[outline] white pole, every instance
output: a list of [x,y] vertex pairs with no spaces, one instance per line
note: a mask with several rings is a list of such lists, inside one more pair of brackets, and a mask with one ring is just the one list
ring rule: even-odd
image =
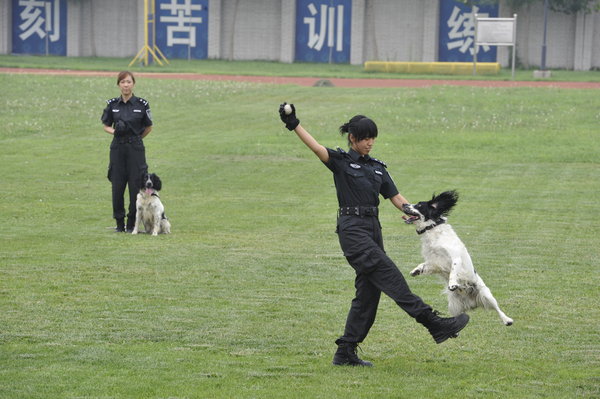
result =
[[476,74],[477,54],[478,48],[477,41],[478,21],[478,14],[473,14],[474,16],[474,23],[475,27],[474,32],[473,53],[473,76],[477,75]]

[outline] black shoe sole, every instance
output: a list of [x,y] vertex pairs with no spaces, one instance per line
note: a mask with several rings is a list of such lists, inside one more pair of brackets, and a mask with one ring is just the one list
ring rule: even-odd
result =
[[433,337],[436,343],[436,344],[440,344],[444,342],[448,339],[450,338],[454,338],[458,337],[460,331],[468,324],[469,320],[469,316],[465,313],[463,319],[460,324],[457,324],[456,328],[453,330],[446,333],[442,335],[438,335],[434,336]]
[[335,366],[343,366],[362,367],[371,367],[374,365],[370,362],[364,361],[361,363],[353,363],[347,362],[343,363],[337,362],[333,362],[331,363]]

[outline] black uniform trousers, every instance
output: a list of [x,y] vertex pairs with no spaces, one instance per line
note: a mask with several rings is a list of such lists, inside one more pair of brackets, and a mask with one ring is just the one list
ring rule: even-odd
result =
[[141,176],[147,169],[144,144],[140,136],[129,136],[127,137],[115,137],[112,142],[110,148],[110,160],[108,174],[108,178],[112,184],[112,193],[113,215],[114,219],[122,219],[125,217],[124,194],[127,185],[129,190],[128,226],[132,227],[136,216],[136,198],[140,188]]
[[341,247],[348,262],[354,269],[356,273],[355,284],[356,292],[347,318],[344,335],[335,342],[345,342],[360,343],[365,339],[374,322],[380,298],[381,292],[387,295],[393,300],[407,313],[414,318],[426,311],[430,311],[431,307],[423,302],[420,297],[412,293],[403,275],[394,263],[386,254],[383,248],[383,242],[380,223],[376,216],[339,216],[338,221],[338,234]]

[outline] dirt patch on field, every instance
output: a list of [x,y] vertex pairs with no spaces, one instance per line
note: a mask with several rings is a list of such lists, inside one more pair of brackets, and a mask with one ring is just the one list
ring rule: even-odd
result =
[[[600,89],[600,82],[569,82],[547,81],[505,81],[483,80],[455,80],[451,79],[437,80],[411,79],[370,79],[330,78],[324,79],[316,77],[277,77],[234,75],[220,75],[188,73],[168,73],[136,72],[136,76],[148,78],[165,79],[230,81],[250,82],[270,84],[283,84],[305,86],[331,86],[350,88],[378,88],[411,87],[415,88],[430,87],[436,85],[494,87],[550,87],[572,89]],[[13,74],[56,75],[87,76],[96,76],[116,77],[116,72],[66,70],[50,69],[8,68],[0,68],[0,73]]]

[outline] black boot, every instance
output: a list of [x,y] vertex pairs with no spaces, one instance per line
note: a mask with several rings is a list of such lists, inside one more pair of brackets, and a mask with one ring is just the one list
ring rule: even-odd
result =
[[124,218],[118,218],[116,219],[117,225],[115,229],[115,232],[124,232],[125,230]]
[[332,364],[335,365],[365,366],[370,367],[374,365],[370,362],[362,360],[358,357],[356,351],[357,347],[357,343],[351,343],[340,341],[339,340],[335,342],[338,344],[338,348],[334,356]]
[[127,233],[131,233],[133,231],[135,223],[135,219],[129,218],[128,217],[126,231]]
[[436,312],[430,310],[421,314],[416,318],[417,322],[423,324],[429,331],[436,343],[439,344],[445,341],[449,338],[454,338],[458,336],[458,332],[462,330],[467,324],[469,320],[469,316],[467,314],[463,313],[455,317],[445,318],[440,318]]

